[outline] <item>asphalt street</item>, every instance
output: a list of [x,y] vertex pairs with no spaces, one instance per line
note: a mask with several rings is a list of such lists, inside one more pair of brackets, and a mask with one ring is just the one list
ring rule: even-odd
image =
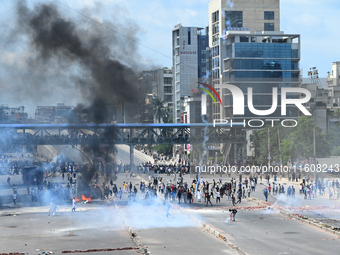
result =
[[[195,197],[193,204],[172,202],[170,209],[171,217],[166,217],[165,206],[161,195],[151,204],[147,204],[141,193],[136,202],[128,202],[128,197],[125,193],[122,199],[112,198],[103,201],[97,200],[90,203],[78,202],[76,214],[71,212],[71,203],[59,204],[60,210],[53,218],[47,215],[48,207],[35,203],[24,203],[19,200],[17,206],[10,203],[5,204],[0,210],[0,252],[26,252],[30,254],[39,254],[43,251],[50,251],[60,255],[62,251],[129,247],[134,248],[139,247],[131,238],[126,225],[132,228],[139,238],[144,247],[152,254],[292,254],[338,254],[337,250],[340,246],[340,241],[337,236],[285,216],[278,211],[255,203],[245,198],[236,207],[238,211],[235,222],[229,222],[230,214],[228,210],[233,207],[225,195],[218,205],[213,197],[213,206],[207,206],[203,201],[199,203]],[[328,207],[337,205],[338,201],[320,197],[310,200],[303,199],[302,195],[296,194],[296,198],[292,199],[285,196],[269,196],[269,203],[285,207],[297,212],[307,214],[323,213],[324,218],[330,215],[337,219],[339,214],[337,210],[321,209],[305,210],[309,208],[324,206]],[[238,247],[239,251],[233,248],[225,242],[202,229],[202,221],[227,236],[228,242]],[[116,183],[118,187],[122,187],[124,182],[131,182],[139,189],[140,177],[126,178],[125,174],[119,174]],[[264,200],[263,192],[266,182],[260,180],[255,191],[250,196]],[[25,198],[26,187],[20,186],[22,176],[11,176],[12,182],[17,184],[19,188],[19,197]],[[12,192],[11,188],[6,184],[6,176],[0,176],[1,197]],[[130,155],[126,150],[118,150],[117,158],[124,164],[128,164]],[[112,252],[92,252],[88,254],[136,254],[136,250],[125,250]],[[204,175],[203,179],[212,183],[213,179],[218,180],[219,176]],[[162,175],[164,180],[174,182],[174,176]],[[186,175],[183,180],[190,184],[194,176]],[[50,182],[62,182],[60,177],[50,178]],[[229,181],[230,177],[222,176],[223,181]],[[143,179],[148,180],[149,176],[140,174]],[[145,160],[136,158],[137,164]]]

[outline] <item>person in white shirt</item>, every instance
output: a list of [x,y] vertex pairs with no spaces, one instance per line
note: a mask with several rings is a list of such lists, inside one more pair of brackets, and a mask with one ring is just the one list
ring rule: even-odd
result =
[[16,204],[17,194],[18,193],[13,193],[13,203]]
[[72,210],[70,211],[75,212],[76,210],[76,203],[75,198],[73,198],[72,203]]
[[199,189],[197,191],[197,196],[198,202],[201,202],[201,193]]
[[216,193],[216,203],[220,203],[220,193],[218,190]]

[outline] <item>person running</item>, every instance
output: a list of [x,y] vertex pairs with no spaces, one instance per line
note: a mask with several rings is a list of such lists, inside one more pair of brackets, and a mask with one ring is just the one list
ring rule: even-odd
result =
[[72,208],[71,212],[75,212],[76,210],[76,202],[75,198],[73,198],[72,203]]
[[242,191],[240,187],[237,192],[237,200],[238,198],[237,203],[241,203],[242,193]]

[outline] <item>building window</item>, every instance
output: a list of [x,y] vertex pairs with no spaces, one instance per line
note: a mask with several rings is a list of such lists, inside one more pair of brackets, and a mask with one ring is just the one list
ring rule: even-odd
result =
[[243,12],[241,11],[225,11],[225,21],[226,29],[234,27],[243,27]]
[[206,63],[206,59],[204,58],[202,58],[201,61],[201,63],[204,63],[202,64]]
[[191,45],[191,28],[188,28],[188,45]]
[[219,66],[219,58],[217,57],[218,58],[213,58],[213,68],[218,68]]
[[176,75],[176,82],[180,81],[180,74],[178,72]]
[[240,36],[240,42],[247,42],[250,40],[248,38],[250,37],[247,36]]
[[274,23],[264,23],[264,31],[274,31]]
[[219,11],[215,11],[217,12],[212,13],[212,23],[214,23],[218,21],[219,21]]
[[204,55],[206,54],[206,50],[201,50],[201,54],[205,54]]
[[212,52],[212,56],[215,57],[219,55],[219,46],[215,46],[217,47],[213,47]]
[[215,23],[217,24],[212,25],[212,31],[213,29],[212,34],[220,33],[219,32],[219,23]]
[[164,93],[172,93],[172,87],[170,86],[165,86],[164,89]]
[[179,63],[180,61],[180,56],[178,55],[176,55],[175,60],[176,58],[176,63]]
[[178,83],[180,82],[176,83],[176,91],[179,91],[180,89],[180,83]]
[[265,11],[264,14],[264,20],[274,20],[274,11]]
[[172,77],[164,77],[164,84],[172,84]]
[[180,92],[176,92],[176,99],[175,97],[176,101],[180,100]]
[[296,49],[292,49],[292,53],[291,51],[292,55],[291,57],[294,58],[298,58],[298,50]]
[[167,102],[172,102],[172,95],[164,95],[164,100]]
[[172,103],[173,100],[172,95],[165,95],[164,98],[165,101],[169,103]]

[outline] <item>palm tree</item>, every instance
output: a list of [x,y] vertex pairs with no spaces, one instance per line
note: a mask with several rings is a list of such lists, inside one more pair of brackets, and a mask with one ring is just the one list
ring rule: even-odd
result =
[[165,106],[164,106],[166,102],[164,99],[162,102],[161,98],[157,97],[153,99],[152,100],[153,108],[151,112],[151,114],[158,120],[158,124],[159,122],[160,124],[161,118],[167,117],[167,110]]

